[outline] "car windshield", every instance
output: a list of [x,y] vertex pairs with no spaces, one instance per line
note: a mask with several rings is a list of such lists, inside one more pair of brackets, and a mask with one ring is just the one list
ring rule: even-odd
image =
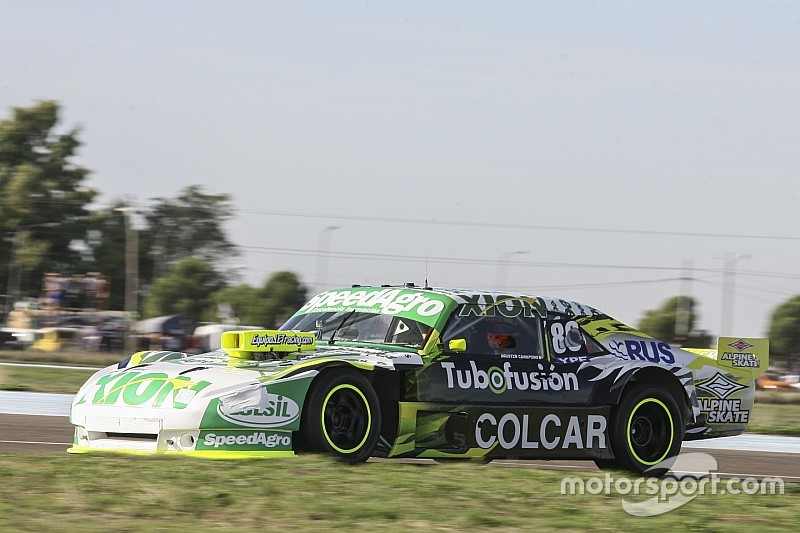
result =
[[358,312],[347,311],[312,313],[293,317],[282,326],[280,330],[316,331],[318,341],[324,341],[361,342],[365,343],[398,345],[418,348],[422,347],[431,328],[426,325],[411,319],[384,314]]

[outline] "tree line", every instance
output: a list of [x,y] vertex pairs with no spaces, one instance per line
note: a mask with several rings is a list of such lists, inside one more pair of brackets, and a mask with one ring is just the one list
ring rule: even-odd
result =
[[[45,272],[67,274],[98,272],[110,278],[109,308],[124,308],[126,224],[130,206],[120,199],[104,210],[90,207],[98,193],[84,184],[91,171],[76,163],[76,153],[81,144],[77,128],[58,133],[60,107],[55,101],[42,101],[30,107],[13,108],[11,118],[0,121],[0,257],[0,293],[9,298],[40,296]],[[138,209],[146,227],[138,230],[139,245],[138,262],[140,294],[145,295],[139,308],[145,317],[180,313],[200,321],[214,321],[235,316],[244,324],[275,327],[305,301],[306,289],[293,272],[279,272],[271,276],[260,288],[238,283],[234,262],[239,252],[224,230],[224,224],[235,215],[230,195],[208,193],[195,184],[182,190],[176,197],[152,198],[147,206]],[[697,303],[689,297],[675,296],[656,309],[646,312],[638,328],[667,342],[708,348],[714,340],[710,334],[696,329]],[[781,304],[772,314],[769,332],[773,354],[800,357],[800,294]]]
[[126,224],[135,219],[145,227],[137,227],[138,247],[137,259],[140,308],[143,317],[181,313],[200,321],[214,321],[235,316],[243,323],[272,327],[304,302],[307,291],[293,272],[278,272],[258,288],[236,282],[238,277],[234,262],[240,253],[225,231],[225,223],[235,214],[229,194],[211,194],[196,185],[186,187],[175,197],[152,198],[144,207],[131,206],[121,199],[106,208],[92,208],[99,192],[87,186],[90,170],[77,163],[77,151],[81,145],[78,128],[60,131],[60,105],[53,101],[41,101],[29,107],[12,108],[12,117],[0,122],[0,294],[5,295],[5,304],[24,298],[42,296],[42,281],[46,273],[54,271],[68,280],[70,276],[93,272],[108,277],[110,290],[106,305],[111,309],[124,309],[126,258]]

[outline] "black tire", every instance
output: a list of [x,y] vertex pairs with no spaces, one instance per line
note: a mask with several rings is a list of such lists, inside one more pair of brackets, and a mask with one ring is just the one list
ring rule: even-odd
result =
[[371,456],[377,445],[380,433],[381,419],[378,397],[368,380],[363,375],[351,370],[329,370],[314,381],[305,406],[301,423],[301,431],[304,440],[312,451],[330,454],[343,461],[352,463],[365,461]]
[[654,477],[660,477],[667,473],[675,457],[679,454],[684,434],[683,412],[678,402],[667,390],[660,386],[637,383],[626,390],[620,403],[613,412],[610,433],[611,445],[615,455],[615,460],[599,460],[595,462],[602,468],[610,466]]

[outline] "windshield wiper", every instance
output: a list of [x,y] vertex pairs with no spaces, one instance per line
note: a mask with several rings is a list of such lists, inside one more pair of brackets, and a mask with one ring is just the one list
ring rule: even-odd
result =
[[352,315],[356,312],[354,308],[353,310],[348,313],[343,319],[339,325],[334,329],[328,342],[329,345],[333,345],[335,341],[335,337],[337,333],[344,325],[347,320],[352,317]]

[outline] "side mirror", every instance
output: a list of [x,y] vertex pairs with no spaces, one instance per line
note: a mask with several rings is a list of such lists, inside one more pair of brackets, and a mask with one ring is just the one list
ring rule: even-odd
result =
[[578,347],[583,345],[583,337],[579,329],[575,328],[570,328],[572,329],[568,329],[566,336],[567,344],[569,346],[573,346]]
[[448,351],[453,352],[465,352],[467,348],[466,339],[453,339],[448,342]]

